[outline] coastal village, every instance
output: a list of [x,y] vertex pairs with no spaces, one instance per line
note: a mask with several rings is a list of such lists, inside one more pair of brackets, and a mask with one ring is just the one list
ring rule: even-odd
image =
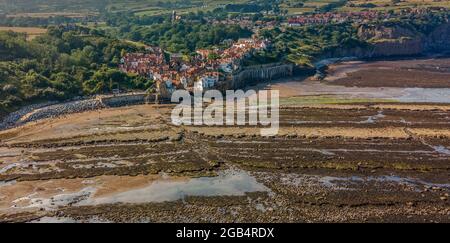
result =
[[185,89],[189,91],[202,91],[216,87],[219,82],[229,80],[232,74],[240,70],[243,60],[251,56],[254,52],[266,49],[271,44],[266,40],[262,40],[255,37],[247,39],[241,39],[235,42],[230,41],[229,48],[223,49],[200,49],[196,51],[196,55],[190,56],[185,56],[181,54],[170,54],[166,56],[164,50],[158,47],[154,47],[146,46],[145,52],[135,53],[127,53],[121,60],[119,67],[122,72],[137,74],[154,80],[158,93],[169,95],[176,89]]
[[300,15],[295,16],[291,17],[287,20],[288,25],[292,27],[297,26],[302,26],[322,24],[339,23],[343,23],[349,21],[360,24],[363,23],[368,23],[372,21],[379,20],[387,20],[394,17],[399,16],[403,16],[411,18],[417,18],[425,15],[433,11],[445,11],[444,9],[438,8],[413,8],[409,9],[404,9],[397,12],[379,11],[372,10],[353,12],[333,12],[319,13]]
[[[222,237],[206,226],[204,235],[188,237],[189,225],[183,228],[182,236],[157,229],[152,235],[183,240],[204,240],[218,238],[263,240],[270,237],[264,233],[281,223],[450,223],[450,17],[450,10],[432,10],[437,6],[448,6],[449,0],[414,2],[401,0],[375,1],[338,0],[328,1],[276,0],[227,1],[217,10],[218,0],[142,0],[124,1],[38,0],[19,1],[7,0],[11,5],[3,15],[15,14],[14,19],[3,19],[5,28],[20,28],[0,32],[0,223],[215,223],[270,224],[249,236],[231,224]],[[72,10],[98,9],[100,14],[94,20],[63,17]],[[30,27],[47,30],[32,40],[21,30]],[[298,232],[274,229],[274,238],[298,237]],[[48,7],[63,12],[50,15]],[[415,8],[416,5],[433,6],[426,9]],[[37,16],[49,15],[47,20]]]
[[313,14],[309,15],[305,15],[295,16],[288,19],[289,26],[300,26],[316,24],[338,23],[342,23],[351,20],[356,23],[369,22],[376,19],[383,18],[390,18],[391,14],[385,12],[373,11],[364,11],[360,12],[336,13],[330,12]]
[[[220,84],[228,81],[243,68],[243,61],[254,53],[269,48],[272,43],[255,35],[249,39],[227,40],[222,43],[229,48],[197,49],[195,55],[185,55],[178,53],[169,53],[159,47],[151,46],[146,46],[144,52],[132,53],[126,53],[120,61],[119,68],[123,72],[140,75],[154,81],[157,93],[168,98],[175,89],[185,89],[191,92],[196,91],[204,91],[216,87]],[[293,16],[289,18],[280,26],[296,27],[334,23],[342,23],[350,21],[356,23],[364,23],[376,20],[385,20],[399,16],[419,17],[439,9],[429,8],[425,9],[414,8],[405,9],[395,13],[369,10],[356,12],[332,12]],[[209,20],[211,24],[237,24],[243,27],[251,29],[256,33],[261,29],[272,28],[277,25],[276,21],[253,21],[248,17],[232,19],[220,20]],[[182,18],[174,11],[172,15],[172,21],[178,21]]]

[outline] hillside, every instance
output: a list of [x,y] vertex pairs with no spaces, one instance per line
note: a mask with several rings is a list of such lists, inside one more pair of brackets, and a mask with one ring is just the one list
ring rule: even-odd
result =
[[4,0],[0,2],[0,11],[9,14],[40,13],[80,13],[110,11],[108,12],[130,11],[138,15],[157,15],[170,13],[173,9],[183,14],[191,12],[204,11],[211,11],[218,7],[222,7],[226,5],[232,5],[228,10],[238,12],[258,12],[253,10],[261,10],[255,6],[271,5],[278,5],[282,12],[291,15],[301,14],[318,10],[335,10],[345,12],[360,11],[369,9],[380,11],[396,10],[414,7],[424,8],[429,7],[450,7],[450,1],[446,0],[404,0],[402,1],[390,0],[285,0],[179,0],[74,0]]

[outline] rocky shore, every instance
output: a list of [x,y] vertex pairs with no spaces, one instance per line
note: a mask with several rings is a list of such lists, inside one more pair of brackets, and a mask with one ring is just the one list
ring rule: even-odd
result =
[[35,104],[29,105],[24,107],[17,111],[13,112],[6,116],[4,120],[0,123],[0,130],[6,129],[15,126],[15,125],[22,117],[31,112],[34,110],[47,106],[57,103],[55,102],[44,102],[46,103]]
[[170,120],[171,106],[140,106],[106,109],[30,124],[2,134],[4,144],[0,146],[3,162],[0,166],[0,222],[28,222],[38,219],[45,223],[50,216],[56,220],[72,219],[86,221],[94,219],[110,222],[299,222],[450,222],[449,192],[450,106],[439,104],[410,104],[358,103],[351,104],[317,105],[309,107],[301,105],[280,109],[280,133],[273,137],[260,137],[260,128],[252,126],[222,126],[218,127],[200,126],[172,126]]
[[100,109],[105,107],[100,100],[94,99],[90,99],[88,100],[74,101],[61,104],[57,104],[44,107],[33,111],[21,117],[18,122],[21,124],[38,120],[47,118],[51,118],[67,114],[74,113],[82,112],[90,110]]
[[14,127],[22,125],[26,123],[48,118],[53,118],[68,114],[77,113],[111,107],[116,107],[140,104],[156,101],[154,96],[148,96],[144,93],[125,93],[127,94],[97,96],[97,97],[71,101],[57,104],[57,102],[53,101],[37,104],[30,105],[8,115],[0,124],[0,130],[8,129]]

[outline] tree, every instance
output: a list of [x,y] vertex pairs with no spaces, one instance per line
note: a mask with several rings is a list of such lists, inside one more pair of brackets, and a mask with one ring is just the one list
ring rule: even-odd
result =
[[73,76],[68,74],[69,73],[61,72],[56,74],[55,74],[51,77],[52,81],[51,82],[53,87],[58,90],[62,92],[64,97],[67,98],[71,96],[73,94],[81,94],[81,85]]
[[112,69],[104,67],[103,68],[95,72],[91,79],[88,80],[83,83],[83,88],[85,92],[90,94],[99,93],[104,93],[111,92],[113,88],[120,87],[133,87],[129,82],[131,78],[126,74],[116,69]]

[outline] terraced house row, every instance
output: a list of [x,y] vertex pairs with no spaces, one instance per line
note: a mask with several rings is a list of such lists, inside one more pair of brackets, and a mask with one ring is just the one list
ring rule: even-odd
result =
[[310,14],[306,15],[302,15],[294,16],[288,19],[288,25],[292,27],[295,26],[299,26],[314,25],[336,23],[350,22],[357,23],[369,23],[376,20],[382,20],[382,21],[393,18],[398,17],[418,18],[426,15],[433,11],[446,11],[445,9],[437,7],[432,7],[428,8],[415,8],[403,9],[397,12],[381,11],[370,10],[366,11],[352,12],[331,12]]
[[179,54],[173,54],[165,55],[165,51],[158,47],[146,47],[145,53],[127,53],[121,60],[119,67],[121,71],[141,75],[154,80],[158,89],[163,89],[169,93],[173,92],[176,89],[186,89],[192,91],[199,90],[201,91],[215,87],[221,81],[225,81],[234,73],[241,69],[243,60],[251,56],[255,51],[264,50],[271,44],[268,41],[255,38],[242,39],[230,44],[230,48],[222,49],[218,48],[197,50],[195,55],[190,56]]

